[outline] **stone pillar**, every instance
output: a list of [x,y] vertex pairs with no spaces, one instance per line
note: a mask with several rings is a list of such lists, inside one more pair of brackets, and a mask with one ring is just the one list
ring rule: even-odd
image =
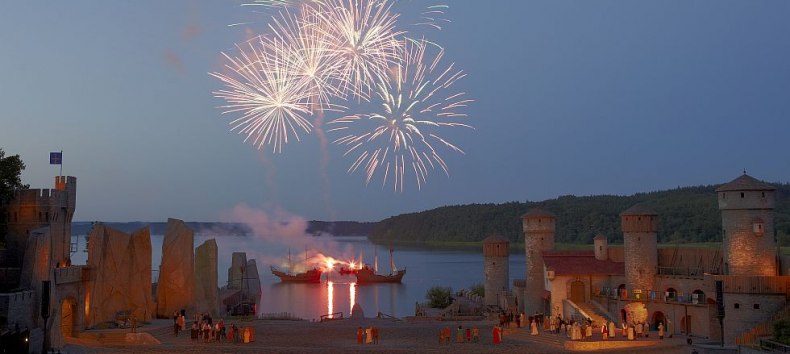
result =
[[168,219],[162,247],[162,259],[159,271],[159,280],[157,288],[157,316],[167,318],[172,318],[174,311],[185,309],[194,309],[194,232],[186,226],[183,221],[175,219]]
[[216,241],[211,239],[206,241],[195,250],[195,297],[196,311],[200,313],[209,313],[213,316],[219,315],[218,272],[218,250]]

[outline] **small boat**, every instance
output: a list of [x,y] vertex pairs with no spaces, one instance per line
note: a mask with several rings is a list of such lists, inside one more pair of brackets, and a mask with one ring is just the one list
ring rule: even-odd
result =
[[357,284],[380,283],[400,283],[403,277],[406,273],[406,269],[398,270],[389,274],[384,275],[375,273],[373,269],[367,266],[363,267],[363,268],[356,270],[355,274],[357,279]]
[[270,266],[272,274],[280,278],[281,282],[288,283],[320,283],[321,279],[322,272],[320,269],[314,268],[305,272],[300,273],[296,273],[284,272],[277,269],[273,266]]
[[[377,274],[377,263],[375,268],[372,268],[366,265],[359,269],[354,270],[357,280],[357,284],[382,283],[400,283],[403,277],[406,273],[406,268],[398,270],[395,266],[393,258],[393,251],[390,247],[390,266],[391,270],[390,274]],[[377,256],[376,258],[376,264],[377,262]]]
[[321,281],[322,270],[314,268],[305,272],[299,273],[291,273],[292,266],[290,249],[289,248],[288,271],[284,272],[279,270],[273,266],[270,266],[272,274],[280,278],[281,282],[288,283],[320,283]]

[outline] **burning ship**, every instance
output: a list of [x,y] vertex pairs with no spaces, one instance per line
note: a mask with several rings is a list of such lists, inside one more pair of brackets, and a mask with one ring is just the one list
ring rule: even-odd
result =
[[398,270],[395,266],[393,256],[393,251],[390,247],[390,268],[391,270],[389,274],[378,274],[377,263],[377,256],[375,257],[374,266],[372,269],[369,265],[365,265],[359,268],[350,267],[349,269],[343,268],[339,269],[341,274],[354,274],[357,280],[356,284],[385,283],[401,283],[403,277],[406,273],[406,268]]
[[307,272],[295,273],[292,272],[293,267],[291,261],[291,256],[289,248],[288,270],[285,272],[279,270],[273,266],[270,266],[272,274],[280,278],[281,282],[286,283],[320,283],[321,281],[322,270],[315,268],[305,271]]

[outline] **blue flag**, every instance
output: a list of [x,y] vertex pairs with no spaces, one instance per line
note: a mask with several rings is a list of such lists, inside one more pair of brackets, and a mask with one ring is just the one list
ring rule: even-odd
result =
[[53,165],[62,165],[62,152],[51,152],[50,155],[50,164]]

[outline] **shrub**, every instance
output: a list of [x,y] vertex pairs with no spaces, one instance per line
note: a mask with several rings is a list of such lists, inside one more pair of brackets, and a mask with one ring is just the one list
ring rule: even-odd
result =
[[426,294],[426,298],[429,302],[429,306],[433,308],[444,308],[450,305],[451,301],[451,297],[452,289],[449,287],[444,287],[436,286],[429,289]]
[[471,294],[474,294],[478,296],[483,297],[485,296],[485,289],[483,284],[478,283],[471,286],[470,291]]
[[790,320],[781,320],[773,322],[773,336],[775,340],[784,344],[790,344]]

